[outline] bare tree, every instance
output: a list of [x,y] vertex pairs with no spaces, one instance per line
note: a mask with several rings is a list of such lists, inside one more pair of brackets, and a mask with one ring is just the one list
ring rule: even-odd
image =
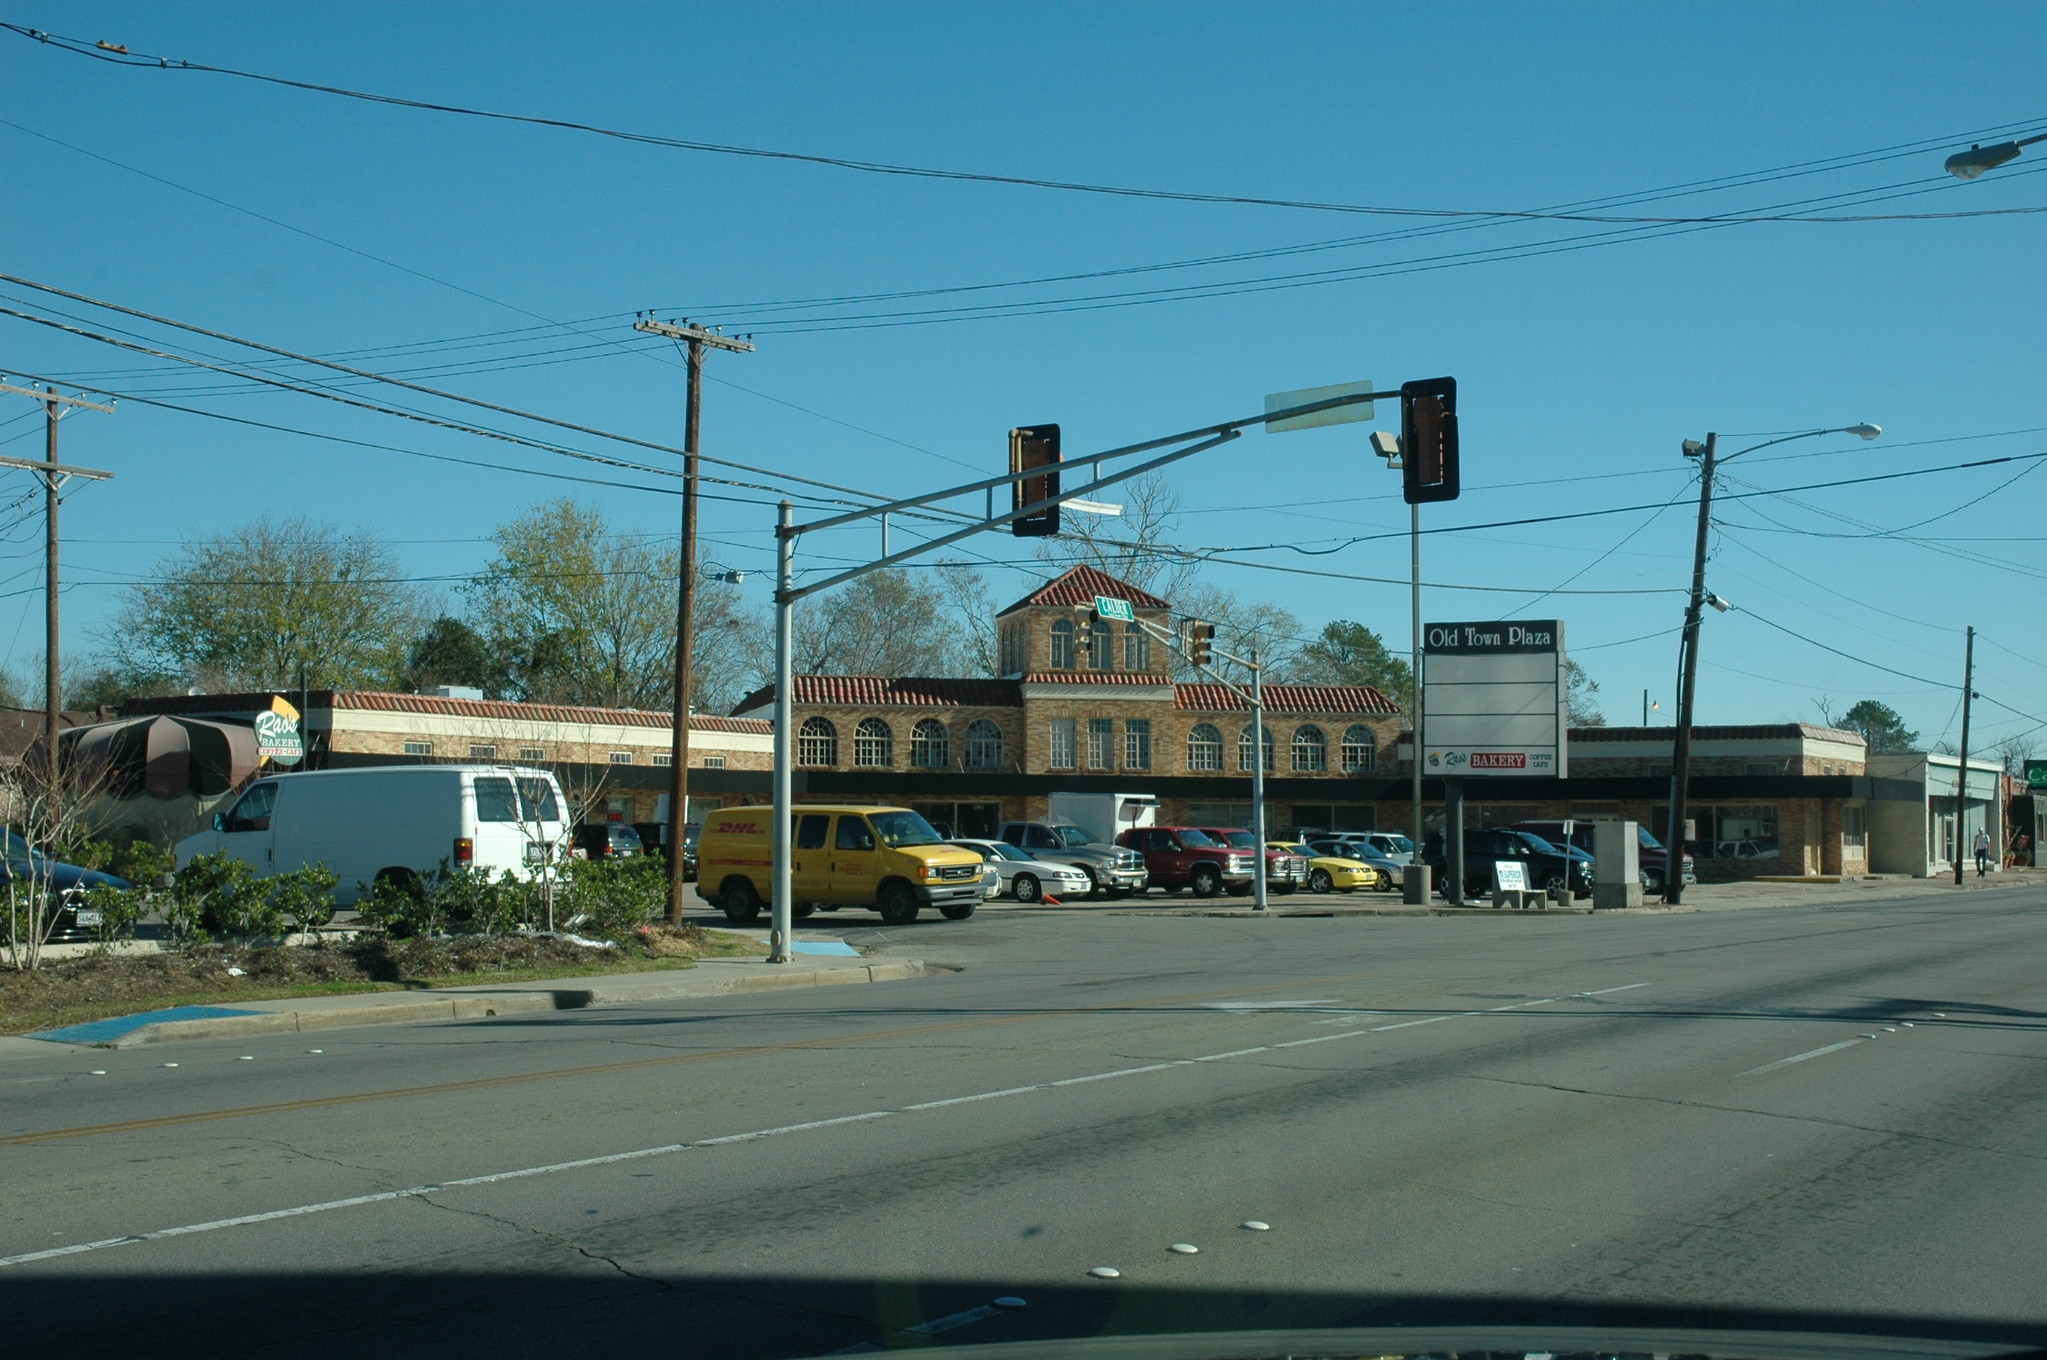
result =
[[60,922],[61,905],[55,881],[59,861],[52,856],[55,849],[78,841],[90,828],[90,810],[112,788],[112,771],[104,760],[72,757],[61,761],[53,779],[43,747],[37,745],[20,761],[0,771],[0,800],[10,827],[5,832],[6,883],[0,890],[0,929],[5,929],[4,956],[8,965],[20,971],[35,971],[42,962],[45,949]]
[[1123,514],[1115,517],[1099,517],[1068,511],[1062,515],[1062,531],[1056,538],[1040,539],[1035,552],[1040,560],[1063,568],[1079,564],[1092,565],[1112,576],[1172,601],[1192,585],[1198,567],[1195,558],[1171,545],[1181,499],[1171,482],[1158,472],[1123,483]]
[[2021,734],[2005,738],[1991,748],[1993,754],[1998,758],[2007,774],[2022,778],[2028,761],[2035,758],[2039,749],[2038,737],[2027,734]]
[[[1301,622],[1290,610],[1271,602],[1245,601],[1224,588],[1195,584],[1184,589],[1175,601],[1175,612],[1217,625],[1215,644],[1219,649],[1245,656],[1255,649],[1259,652],[1266,683],[1290,680],[1301,648]],[[1174,658],[1175,677],[1181,679],[1198,678],[1176,651]]]

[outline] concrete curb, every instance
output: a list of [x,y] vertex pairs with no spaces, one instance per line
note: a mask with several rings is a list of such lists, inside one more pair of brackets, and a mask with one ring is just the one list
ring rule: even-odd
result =
[[632,1003],[899,980],[926,975],[922,960],[898,961],[803,971],[781,971],[751,976],[693,979],[686,975],[629,982],[597,977],[586,987],[488,990],[447,989],[404,1001],[383,1001],[380,994],[366,994],[361,1005],[316,1009],[267,1011],[243,1015],[166,1022],[139,1027],[107,1046],[122,1049],[152,1044],[320,1031],[376,1025],[477,1019],[515,1014],[579,1009]]

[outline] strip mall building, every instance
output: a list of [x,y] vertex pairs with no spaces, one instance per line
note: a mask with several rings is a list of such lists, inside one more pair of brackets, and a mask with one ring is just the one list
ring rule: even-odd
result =
[[[1240,825],[1249,822],[1252,746],[1248,705],[1222,684],[1174,682],[1167,650],[1141,628],[1094,617],[1096,596],[1127,600],[1139,621],[1170,631],[1171,602],[1081,565],[996,615],[1000,677],[798,676],[793,701],[796,798],[907,804],[964,835],[989,835],[1003,820],[1042,817],[1053,792],[1136,793],[1156,799],[1161,824]],[[1954,761],[1871,761],[1860,735],[1804,723],[1695,728],[1690,803],[1701,877],[1938,872],[1955,841]],[[314,690],[307,696],[308,768],[428,761],[503,761],[545,765],[582,793],[590,818],[649,823],[665,818],[670,723],[666,713],[521,704],[439,695]],[[1410,830],[1409,740],[1398,704],[1370,686],[1266,685],[1267,826],[1276,835],[1334,830]],[[1468,824],[1622,816],[1661,831],[1671,781],[1672,729],[1600,727],[1569,732],[1569,777],[1466,777]],[[692,813],[769,796],[774,692],[751,693],[729,717],[693,717],[690,778]],[[123,714],[168,712],[248,720],[271,703],[267,692],[134,701]],[[1972,786],[1962,825],[1986,825],[2001,842],[2002,822]],[[1440,814],[1441,784],[1423,781],[1431,830]]]

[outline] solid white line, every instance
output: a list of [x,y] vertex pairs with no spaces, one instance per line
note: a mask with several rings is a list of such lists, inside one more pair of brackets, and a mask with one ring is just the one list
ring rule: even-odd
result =
[[1587,992],[1579,994],[1586,996],[1598,996],[1645,987],[1652,984],[1644,982],[1642,983],[1630,984]]
[[[788,1134],[879,1120],[910,1112],[930,1110],[1172,1069],[1275,1050],[1489,1014],[1564,999],[1546,998],[1478,1011],[1461,1012],[1260,1046],[907,1105],[895,1110],[880,1110],[454,1179],[403,1189],[350,1197],[0,1257],[0,1269],[124,1246],[374,1204],[418,1198],[446,1189],[474,1187],[752,1141]],[[1748,1076],[1851,1046],[1861,1040],[1851,1040],[1775,1062],[1739,1075]],[[971,1310],[908,1330],[936,1329],[938,1323],[961,1325],[987,1315],[985,1310]],[[1639,983],[1604,990],[1608,992],[1629,990],[1651,984]]]
[[1855,1046],[1864,1041],[1860,1039],[1853,1039],[1825,1046],[1763,1065],[1738,1074],[1741,1077],[1756,1075]]

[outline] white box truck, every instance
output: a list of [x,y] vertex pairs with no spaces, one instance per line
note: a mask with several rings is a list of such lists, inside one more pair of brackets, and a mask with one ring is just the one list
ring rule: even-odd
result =
[[1122,832],[1133,828],[1154,826],[1159,802],[1154,794],[1055,792],[1048,795],[1047,822],[1076,825],[1091,833],[1096,842],[1113,845]]
[[402,882],[434,872],[444,860],[452,867],[474,867],[526,877],[551,856],[558,857],[570,832],[566,801],[553,775],[541,769],[496,765],[443,765],[370,767],[280,774],[256,780],[226,811],[215,814],[211,828],[180,840],[174,848],[179,869],[198,856],[223,851],[252,865],[260,877],[321,863],[337,875],[336,904],[349,905],[380,878]]

